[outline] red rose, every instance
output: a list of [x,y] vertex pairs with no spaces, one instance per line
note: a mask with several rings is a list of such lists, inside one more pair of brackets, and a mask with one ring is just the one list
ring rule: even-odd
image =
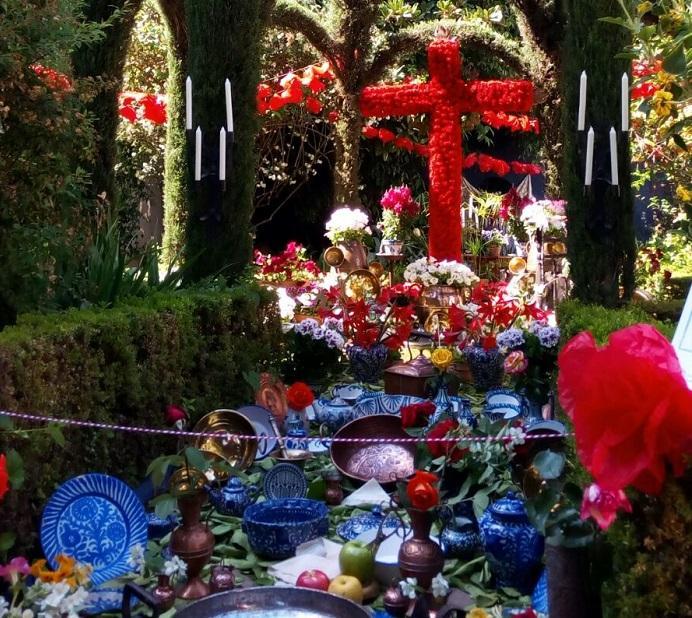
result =
[[9,489],[9,476],[7,471],[6,462],[6,455],[2,454],[0,457],[0,500],[2,500]]
[[435,424],[427,433],[427,447],[433,457],[436,458],[443,456],[447,456],[452,463],[460,461],[468,451],[468,448],[457,448],[459,442],[458,438],[444,441],[438,439],[446,437],[451,432],[455,431],[459,428],[459,424],[455,420],[448,419]]
[[296,382],[287,389],[287,402],[290,408],[296,411],[300,411],[311,405],[314,400],[314,394],[307,384],[300,382]]
[[428,401],[420,403],[416,403],[404,406],[400,410],[402,425],[405,428],[425,425],[429,416],[435,412],[436,408],[435,404],[431,401]]
[[622,489],[630,485],[646,493],[658,494],[665,478],[667,466],[671,465],[675,474],[683,473],[685,456],[692,452],[692,392],[687,387],[675,350],[653,326],[638,324],[611,334],[607,345],[599,349],[591,333],[582,333],[573,338],[560,353],[558,360],[559,371],[558,384],[560,403],[573,421],[579,458],[601,488],[610,491]]
[[438,477],[431,473],[425,471],[417,470],[414,475],[408,482],[406,490],[407,494],[412,506],[417,509],[423,510],[427,510],[439,504],[439,491],[435,485],[438,481]]
[[174,405],[167,405],[165,413],[165,423],[170,426],[174,425],[180,421],[188,421],[188,415],[186,411],[182,408]]

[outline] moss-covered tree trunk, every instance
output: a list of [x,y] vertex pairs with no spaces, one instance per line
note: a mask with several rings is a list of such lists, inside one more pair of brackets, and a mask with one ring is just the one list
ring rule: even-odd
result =
[[99,78],[103,80],[103,86],[99,93],[89,105],[90,111],[94,114],[99,136],[98,148],[93,160],[82,163],[91,174],[94,195],[105,193],[106,199],[112,203],[116,201],[113,169],[115,164],[116,152],[115,139],[119,120],[118,109],[118,97],[122,84],[123,73],[129,41],[136,14],[140,8],[143,0],[87,0],[84,9],[84,16],[87,21],[102,22],[111,19],[115,12],[120,13],[105,31],[105,37],[98,44],[82,47],[73,56],[74,71],[77,76]]
[[[563,55],[564,102],[563,107],[564,181],[565,197],[568,202],[568,250],[575,296],[582,301],[611,306],[631,297],[634,279],[635,244],[633,222],[633,200],[630,182],[630,157],[625,135],[620,130],[621,75],[629,69],[629,61],[616,57],[627,43],[627,30],[597,20],[601,17],[617,15],[620,7],[617,0],[566,0],[567,27]],[[592,186],[586,190],[584,182],[585,137],[577,132],[577,118],[580,72],[587,70],[588,82],[586,130],[591,124],[596,132]],[[618,141],[619,187],[611,186],[610,157],[608,133],[612,125],[616,128]]]
[[[188,37],[187,72],[193,81],[193,127],[200,126],[203,132],[202,182],[190,182],[186,240],[186,252],[189,259],[189,277],[193,280],[216,274],[232,276],[240,272],[248,263],[251,252],[250,220],[252,215],[256,161],[255,142],[258,125],[255,100],[259,73],[260,47],[262,28],[263,3],[258,0],[184,0]],[[232,84],[235,133],[233,147],[229,149],[226,190],[221,192],[218,180],[219,129],[226,124],[224,85],[225,78],[230,78]],[[188,178],[193,174],[194,136],[188,135]]]
[[340,93],[342,105],[340,111],[340,117],[335,127],[335,165],[334,170],[335,202],[340,203],[360,203],[359,190],[360,144],[363,121],[358,105],[358,94]]

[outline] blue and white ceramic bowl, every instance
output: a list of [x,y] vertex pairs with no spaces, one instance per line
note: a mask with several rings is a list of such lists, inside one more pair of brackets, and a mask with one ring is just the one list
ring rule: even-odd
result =
[[425,402],[426,400],[418,397],[402,395],[390,395],[382,393],[368,392],[358,399],[353,408],[353,419],[374,415],[386,414],[395,415],[399,415],[401,407],[412,404]]
[[486,403],[484,409],[484,414],[494,421],[512,419],[523,415],[524,403],[522,395],[511,389],[498,387],[488,390],[486,394]]
[[363,395],[367,392],[367,389],[357,384],[338,384],[332,387],[332,397],[335,399],[341,399],[348,404],[352,405]]
[[309,499],[294,498],[270,500],[252,505],[245,510],[242,527],[254,552],[263,557],[273,560],[285,559],[294,555],[298,546],[328,533],[328,507],[322,502]]

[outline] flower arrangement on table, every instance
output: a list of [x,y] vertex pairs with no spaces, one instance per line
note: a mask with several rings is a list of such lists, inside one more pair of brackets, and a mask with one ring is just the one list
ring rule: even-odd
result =
[[527,328],[515,327],[510,328],[498,334],[496,338],[497,345],[505,357],[504,362],[505,374],[510,376],[513,381],[515,389],[524,394],[532,401],[542,405],[547,403],[551,388],[553,375],[557,367],[557,358],[560,329],[542,322],[534,321]]
[[488,230],[481,230],[481,237],[485,248],[497,247],[501,247],[506,244],[507,238],[505,234],[500,230],[495,228]]
[[327,231],[325,235],[333,244],[346,243],[353,241],[357,241],[361,242],[372,233],[369,223],[369,217],[365,212],[358,208],[343,207],[334,211],[331,215],[325,226]]
[[92,566],[77,563],[74,558],[62,554],[55,557],[59,567],[54,571],[48,568],[44,559],[35,561],[31,566],[24,557],[16,557],[0,568],[0,576],[8,583],[11,596],[10,604],[0,595],[0,615],[12,618],[25,618],[37,615],[52,618],[64,617],[77,618],[86,607],[90,585]]
[[289,382],[301,378],[310,382],[324,379],[339,372],[342,354],[346,342],[341,321],[333,317],[327,317],[320,323],[317,319],[307,318],[294,325],[285,335],[286,350],[282,364],[282,370],[281,375]]
[[403,241],[407,227],[411,220],[420,213],[420,206],[413,198],[411,189],[407,185],[403,185],[396,187],[392,187],[385,192],[382,197],[380,203],[382,207],[382,218],[377,227],[382,230],[384,240],[397,241]]
[[404,280],[410,283],[416,283],[427,287],[440,285],[454,287],[469,287],[480,280],[469,267],[462,263],[450,260],[439,260],[424,257],[410,263],[404,271]]
[[315,281],[321,273],[319,266],[312,260],[307,258],[306,250],[301,244],[291,241],[287,245],[284,251],[275,256],[264,254],[256,249],[254,253],[254,265],[258,267],[257,278],[261,281],[269,283],[284,283],[289,282],[299,287],[306,282]]
[[542,199],[544,200],[531,201],[525,204],[521,212],[520,219],[530,237],[537,232],[545,233],[550,232],[559,232],[565,230],[567,221],[565,210],[566,201],[558,200]]

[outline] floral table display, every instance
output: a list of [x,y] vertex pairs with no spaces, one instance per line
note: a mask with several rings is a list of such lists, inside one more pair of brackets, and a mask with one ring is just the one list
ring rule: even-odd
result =
[[254,265],[258,268],[257,276],[260,281],[272,284],[291,285],[299,287],[306,282],[314,281],[322,273],[319,267],[313,260],[307,259],[306,250],[300,243],[290,241],[283,252],[275,256],[264,254],[257,250],[254,251]]
[[366,237],[371,236],[372,232],[369,223],[369,216],[359,208],[351,208],[344,206],[334,211],[325,225],[327,231],[324,235],[343,252],[344,260],[339,269],[346,272],[367,268],[367,252],[363,244]]
[[411,190],[407,185],[392,187],[385,192],[381,199],[380,204],[383,208],[381,221],[377,225],[382,230],[383,238],[380,250],[382,254],[401,254],[407,227],[410,222],[420,211],[420,206],[413,198]]

